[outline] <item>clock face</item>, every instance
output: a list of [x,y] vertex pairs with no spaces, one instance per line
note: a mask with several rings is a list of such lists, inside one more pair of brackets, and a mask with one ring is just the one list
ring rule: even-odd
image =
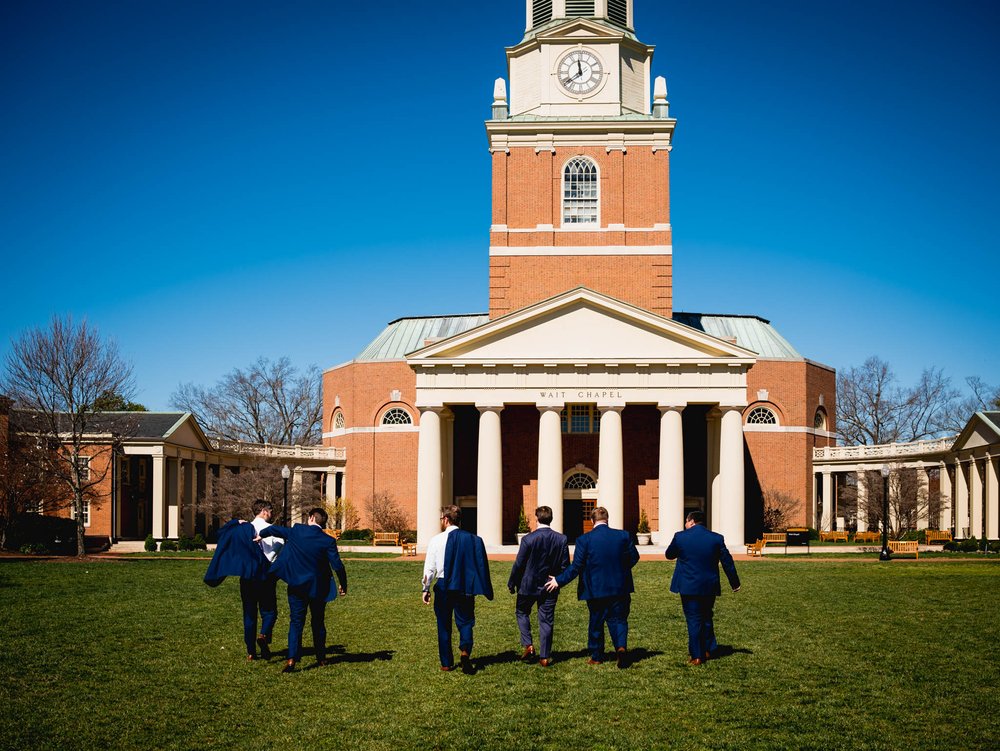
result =
[[600,60],[592,52],[581,49],[575,49],[564,56],[559,63],[558,70],[559,82],[568,93],[576,95],[585,95],[594,91],[601,82],[604,74]]

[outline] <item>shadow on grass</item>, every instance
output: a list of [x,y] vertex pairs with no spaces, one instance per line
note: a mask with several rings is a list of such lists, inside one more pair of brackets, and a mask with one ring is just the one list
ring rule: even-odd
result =
[[[363,652],[349,653],[343,645],[332,645],[326,649],[326,658],[328,665],[343,664],[371,663],[379,661],[391,661],[395,654],[395,650],[383,650],[367,653]],[[272,651],[272,659],[276,658],[287,659],[287,649]],[[315,648],[304,648],[302,653],[303,657],[307,655],[316,656]],[[316,669],[318,665],[314,664],[301,669],[305,670]]]
[[744,648],[738,648],[728,645],[719,645],[716,650],[712,653],[711,658],[713,660],[728,658],[739,654],[752,655],[754,654],[752,650]]

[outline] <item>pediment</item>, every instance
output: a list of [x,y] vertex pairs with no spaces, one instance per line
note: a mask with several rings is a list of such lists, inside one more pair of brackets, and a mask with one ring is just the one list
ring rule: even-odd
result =
[[965,450],[975,449],[980,447],[1000,444],[1000,428],[987,414],[977,413],[972,417],[958,437],[953,447],[953,451],[959,452]]
[[578,288],[412,353],[408,360],[424,362],[438,360],[478,362],[619,362],[623,363],[668,361],[682,362],[720,360],[753,362],[757,356],[750,351],[687,326],[584,288]]
[[164,437],[165,442],[175,446],[200,450],[212,450],[212,446],[192,414],[188,413],[171,428]]
[[539,33],[536,38],[540,41],[549,42],[567,38],[590,37],[596,37],[604,39],[620,39],[626,36],[624,32],[586,18],[578,18]]

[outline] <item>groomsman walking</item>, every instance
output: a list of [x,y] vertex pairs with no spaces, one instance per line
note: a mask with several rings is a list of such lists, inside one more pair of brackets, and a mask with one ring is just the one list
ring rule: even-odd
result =
[[464,674],[474,672],[471,660],[475,619],[475,596],[481,595],[492,601],[494,595],[484,542],[480,537],[461,529],[461,509],[454,505],[444,506],[440,517],[442,532],[429,541],[424,568],[422,600],[425,605],[431,605],[433,588],[433,607],[436,618],[441,671],[454,670],[454,663],[451,639],[453,618],[459,632],[460,663]]
[[578,587],[578,599],[586,601],[590,612],[588,635],[589,664],[597,665],[603,662],[605,640],[604,629],[606,623],[615,651],[618,668],[626,668],[628,623],[633,587],[632,569],[640,558],[628,532],[609,528],[608,513],[604,507],[597,507],[590,513],[594,525],[593,530],[577,539],[572,564],[559,576],[550,576],[546,586],[547,592],[554,592],[580,575]]
[[[523,538],[508,581],[508,588],[511,594],[517,594],[515,610],[523,651],[521,659],[526,661],[538,656],[541,667],[548,667],[552,663],[551,652],[555,611],[558,598],[558,591],[550,593],[544,588],[548,577],[561,574],[570,564],[567,536],[554,531],[550,526],[553,516],[552,508],[540,505],[535,512],[538,525],[535,530]],[[539,652],[536,653],[533,643],[530,613],[537,604],[539,628]]]

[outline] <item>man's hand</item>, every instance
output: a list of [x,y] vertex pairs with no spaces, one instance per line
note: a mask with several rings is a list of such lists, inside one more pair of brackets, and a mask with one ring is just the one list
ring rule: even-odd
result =
[[253,542],[258,543],[259,543],[263,540],[262,539],[259,535],[257,535],[253,538]]
[[342,586],[338,586],[339,594],[339,595],[344,596],[348,595],[347,594],[347,590]]
[[547,592],[553,592],[559,589],[559,585],[555,577],[550,575],[548,580],[544,586]]
[[431,605],[431,593],[428,591],[424,591],[422,594],[422,600],[423,604],[427,605]]
[[509,592],[511,595],[515,595],[516,593],[516,587],[508,587]]

